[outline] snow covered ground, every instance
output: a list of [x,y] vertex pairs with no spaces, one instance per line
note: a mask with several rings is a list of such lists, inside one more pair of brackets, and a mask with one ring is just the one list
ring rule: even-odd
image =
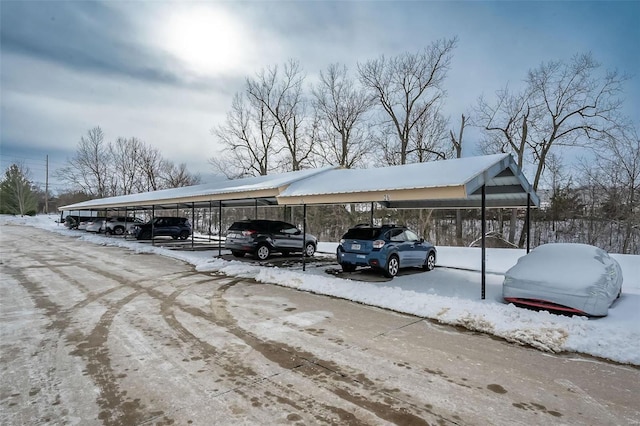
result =
[[[298,267],[291,268],[265,267],[246,262],[225,260],[216,258],[218,251],[179,251],[111,237],[70,230],[56,223],[57,215],[33,217],[0,216],[0,224],[20,224],[38,227],[98,244],[119,246],[138,252],[150,252],[179,259],[194,265],[200,271],[217,272],[316,293],[333,296],[431,319],[446,324],[455,325],[501,337],[509,341],[530,345],[545,351],[558,352],[564,351],[585,353],[619,362],[640,365],[640,256],[612,254],[622,267],[624,279],[622,296],[609,310],[608,316],[603,318],[588,318],[577,316],[565,316],[527,310],[504,303],[501,296],[503,275],[526,251],[510,249],[487,249],[487,274],[486,300],[480,299],[480,248],[438,247],[438,268],[430,272],[407,274],[385,282],[365,282],[338,278],[325,272],[325,268],[308,267],[305,273]],[[336,243],[319,243],[318,255],[334,256]]]

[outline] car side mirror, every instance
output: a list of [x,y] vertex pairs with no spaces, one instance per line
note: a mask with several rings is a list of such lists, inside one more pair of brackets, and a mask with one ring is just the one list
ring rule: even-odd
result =
[[424,243],[425,239],[424,241],[424,238],[420,238],[419,241],[420,244]]
[[300,230],[296,230],[294,234],[295,235],[300,235],[302,232]]

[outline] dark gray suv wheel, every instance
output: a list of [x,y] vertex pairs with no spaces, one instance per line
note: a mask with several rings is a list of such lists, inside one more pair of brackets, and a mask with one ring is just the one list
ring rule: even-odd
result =
[[271,250],[267,244],[261,244],[256,251],[256,258],[263,261],[268,259],[271,253]]
[[316,246],[312,243],[307,243],[305,249],[305,254],[307,257],[311,257],[315,254],[316,248]]

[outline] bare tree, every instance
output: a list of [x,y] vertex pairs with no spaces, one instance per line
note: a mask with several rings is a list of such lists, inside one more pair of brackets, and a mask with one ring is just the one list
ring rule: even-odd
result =
[[[497,99],[495,104],[491,104],[481,97],[478,102],[476,113],[476,119],[484,127],[485,137],[482,147],[483,152],[487,154],[499,152],[505,153],[510,152],[515,154],[517,163],[520,169],[523,168],[525,156],[527,152],[527,138],[531,109],[529,105],[530,96],[527,92],[513,93],[508,86],[497,92]],[[512,209],[509,232],[508,241],[514,244],[517,225],[517,209]]]
[[446,159],[451,157],[453,153],[453,147],[448,144],[448,121],[440,112],[440,106],[434,106],[431,110],[426,112],[415,124],[414,131],[410,135],[410,141],[407,151],[407,158],[408,162],[426,162]]
[[320,71],[320,81],[312,90],[314,97],[314,107],[318,118],[317,124],[311,127],[321,133],[313,139],[318,139],[317,152],[331,164],[336,164],[349,169],[361,161],[371,148],[371,140],[368,136],[365,119],[367,112],[374,106],[374,99],[362,89],[357,87],[354,80],[349,77],[347,67],[332,63],[325,71]]
[[241,94],[236,94],[233,99],[231,111],[227,114],[226,123],[211,130],[223,147],[222,155],[211,158],[209,161],[217,171],[222,173],[229,178],[237,178],[246,176],[265,175],[271,170],[280,151],[275,140],[276,123],[264,104],[252,98],[247,99]]
[[[600,65],[594,61],[590,54],[575,55],[570,61],[556,61],[544,63],[528,72],[525,88],[520,92],[512,93],[508,87],[498,92],[496,102],[492,104],[480,98],[477,109],[478,123],[485,128],[484,152],[512,152],[516,157],[518,165],[522,168],[526,159],[533,165],[535,173],[532,185],[537,190],[547,163],[547,158],[553,147],[586,145],[603,139],[616,127],[617,117],[621,104],[622,85],[626,78],[615,72],[600,73]],[[509,241],[515,241],[516,210],[513,210]],[[520,247],[524,244],[524,231],[520,237]]]
[[597,147],[595,160],[586,169],[587,173],[591,173],[595,170],[599,178],[593,181],[601,185],[603,192],[616,195],[614,203],[619,211],[618,217],[624,222],[624,232],[622,252],[628,254],[634,228],[640,234],[640,137],[635,127],[623,126],[603,140],[601,145]]
[[481,147],[482,151],[487,154],[499,152],[505,153],[509,152],[515,154],[518,166],[522,169],[527,151],[527,136],[531,110],[529,103],[530,95],[526,92],[513,93],[508,86],[496,93],[496,103],[490,103],[483,97],[479,98],[476,113],[476,122],[485,129],[485,138]]
[[569,62],[555,61],[543,64],[528,73],[527,82],[533,103],[540,112],[536,116],[537,120],[531,122],[531,129],[527,144],[531,147],[537,165],[532,187],[537,188],[545,167],[547,156],[554,145],[574,146],[608,139],[611,132],[617,128],[619,120],[619,112],[622,105],[621,95],[626,77],[620,75],[615,71],[608,71],[603,75],[598,74],[600,66],[593,58],[591,54],[580,54],[573,57]]
[[397,135],[399,163],[406,164],[411,136],[417,126],[431,110],[437,106],[445,94],[442,84],[446,76],[451,62],[452,52],[457,43],[457,38],[447,40],[438,40],[422,51],[414,54],[405,53],[392,58],[381,57],[358,65],[359,74],[362,84],[374,94],[385,113],[389,118],[389,125]]
[[257,78],[247,79],[247,92],[249,96],[265,107],[277,125],[279,137],[283,140],[288,156],[283,162],[282,166],[289,170],[300,170],[308,160],[313,148],[310,140],[304,137],[305,101],[303,95],[302,86],[305,76],[298,62],[292,59],[283,66],[282,70],[276,65],[258,73]]
[[[570,175],[564,171],[564,166],[563,161],[560,155],[556,153],[550,153],[547,159],[547,174],[546,185],[549,189],[549,200],[550,204],[548,210],[549,215],[552,223],[552,231],[556,233],[556,221],[565,219],[567,215],[567,210],[572,210],[574,206],[569,206],[567,202],[569,193],[572,192],[575,194],[575,188],[572,187],[572,179]],[[557,235],[554,235],[554,240],[557,240]]]
[[188,171],[185,163],[181,163],[177,165],[170,161],[164,160],[160,169],[164,184],[163,185],[164,188],[175,188],[195,185],[201,182],[199,175],[193,175]]
[[[464,130],[468,123],[464,114],[461,115],[460,126],[457,137],[451,129],[449,133],[451,144],[455,152],[455,158],[462,158],[462,147]],[[456,209],[456,239],[458,245],[462,245],[462,212],[460,209]]]
[[120,195],[125,195],[134,193],[139,185],[140,176],[142,176],[140,159],[141,155],[144,151],[144,144],[138,139],[134,137],[128,138],[118,137],[114,143],[109,144],[110,155],[116,184],[117,184],[116,193]]
[[449,131],[450,139],[452,145],[455,152],[455,158],[462,158],[462,147],[464,130],[468,124],[467,119],[463,113],[461,116],[460,126],[457,137],[452,130]]
[[138,192],[156,191],[163,188],[163,185],[161,177],[161,169],[163,165],[163,159],[159,150],[150,146],[144,145],[139,154],[140,180],[138,188]]
[[82,192],[86,193],[99,198],[111,195],[108,191],[108,184],[107,173],[110,160],[108,144],[104,141],[104,135],[101,127],[94,127],[88,131],[86,136],[81,136],[75,156],[71,159],[67,161],[67,165],[57,171],[57,176],[61,179],[68,182],[77,187],[81,188]]

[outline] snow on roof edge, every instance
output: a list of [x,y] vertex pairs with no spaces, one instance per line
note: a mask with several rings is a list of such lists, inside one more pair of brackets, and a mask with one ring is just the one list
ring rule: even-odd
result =
[[[465,185],[484,171],[511,156],[507,153],[480,156],[459,158],[425,163],[415,163],[369,169],[339,169],[330,171],[323,176],[315,177],[293,183],[277,197],[308,197],[320,195],[343,194],[362,192],[375,192],[393,190],[407,190],[438,187],[452,187]],[[430,184],[415,183],[420,177],[414,174],[421,172],[449,168],[447,166],[451,167],[451,174],[447,176],[435,176],[441,180],[435,180]],[[418,169],[413,171],[414,175],[400,175],[399,171],[406,172],[407,168]],[[383,178],[388,185],[384,186],[374,180]],[[335,185],[335,181],[341,181],[341,186]]]
[[[329,166],[321,168],[301,170],[270,175],[256,176],[238,179],[227,180],[204,184],[131,194],[95,199],[58,207],[58,211],[81,210],[85,209],[98,208],[109,205],[126,203],[134,206],[169,203],[173,199],[225,194],[236,192],[246,192],[279,188],[285,185],[336,169],[338,166]],[[175,193],[181,194],[176,196],[166,196]],[[153,198],[152,194],[161,196]]]

